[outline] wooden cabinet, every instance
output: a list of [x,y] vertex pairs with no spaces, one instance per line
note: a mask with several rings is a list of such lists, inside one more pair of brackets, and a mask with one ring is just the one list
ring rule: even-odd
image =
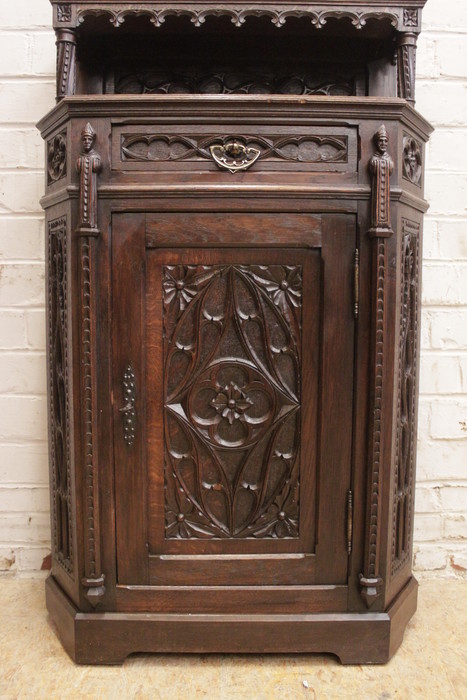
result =
[[[179,4],[157,9],[153,3],[53,2],[58,51],[58,104],[40,123],[47,151],[47,191],[43,201],[47,219],[49,405],[53,566],[47,585],[47,604],[65,648],[78,663],[117,663],[136,651],[213,652],[332,652],[345,663],[384,662],[395,652],[415,607],[417,584],[411,573],[418,347],[424,144],[431,128],[407,102],[413,99],[413,61],[422,1],[392,5],[325,2],[302,7],[275,4],[262,9],[277,25],[288,19],[280,43],[285,59],[281,68],[268,45],[276,29],[266,19],[247,19],[244,27],[230,27],[208,15],[258,15],[256,6],[182,6],[202,29],[171,17],[167,29],[150,27],[181,11]],[[303,57],[302,48],[316,39],[323,51],[320,65]],[[108,21],[127,24],[124,43]],[[398,65],[392,63],[394,40],[398,46]],[[228,61],[219,63],[223,41]]]

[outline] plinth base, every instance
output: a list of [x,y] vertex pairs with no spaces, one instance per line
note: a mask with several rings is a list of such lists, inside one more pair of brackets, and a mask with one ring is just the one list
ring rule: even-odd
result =
[[85,613],[78,611],[51,576],[46,583],[47,607],[66,651],[75,662],[85,664],[121,664],[129,654],[137,652],[180,653],[331,653],[339,657],[343,664],[385,663],[391,658],[401,643],[406,625],[416,610],[418,584],[414,578],[410,580],[387,611],[383,613],[351,613],[298,615],[184,614],[106,613]]

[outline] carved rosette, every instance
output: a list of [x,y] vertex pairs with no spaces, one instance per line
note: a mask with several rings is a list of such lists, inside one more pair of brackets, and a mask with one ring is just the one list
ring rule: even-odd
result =
[[393,526],[391,572],[393,577],[411,559],[411,536],[413,524],[413,503],[416,443],[416,409],[418,356],[419,272],[420,240],[420,224],[402,218],[402,233],[400,257],[400,319],[398,365],[398,397],[396,427],[396,439],[393,472],[394,485],[393,502]]
[[368,232],[371,237],[388,237],[392,235],[393,231],[391,225],[390,202],[390,178],[393,171],[394,165],[393,161],[388,151],[388,136],[386,128],[383,124],[374,136],[374,140],[377,147],[377,151],[371,159],[369,163],[369,168],[372,178],[371,211],[371,227]]
[[164,341],[165,500],[166,539],[203,538],[298,538],[299,506],[300,382],[302,271],[299,266],[209,266],[190,265],[163,267]]
[[403,152],[402,156],[403,166],[403,178],[408,180],[419,187],[421,185],[422,171],[422,145],[414,138],[408,134],[404,134],[403,141]]
[[57,5],[57,21],[61,23],[67,23],[71,22],[72,18],[72,9],[71,5]]
[[404,9],[403,14],[403,22],[405,27],[417,27],[419,22],[418,9]]
[[75,93],[76,71],[76,34],[74,30],[68,29],[61,29],[56,31],[57,61],[56,71],[57,75],[56,97],[57,101],[62,99]]
[[67,168],[67,154],[66,131],[63,131],[55,136],[47,142],[47,165],[48,185],[58,181],[66,176]]
[[47,244],[48,272],[48,360],[49,386],[49,425],[52,499],[53,557],[68,574],[73,574],[73,541],[71,475],[70,408],[68,341],[68,272],[67,249],[67,221],[65,216],[49,222]]

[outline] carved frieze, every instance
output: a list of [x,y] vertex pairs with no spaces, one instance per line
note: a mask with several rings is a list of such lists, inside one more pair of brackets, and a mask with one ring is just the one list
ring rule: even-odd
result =
[[300,418],[300,384],[302,267],[277,265],[221,266],[184,265],[163,267],[164,344],[165,485],[166,537],[170,539],[201,538],[269,538],[298,537],[299,444]]
[[80,177],[80,214],[78,230],[85,235],[96,235],[100,232],[97,226],[97,175],[101,172],[102,166],[102,162],[100,156],[93,148],[96,136],[96,133],[89,122],[83,130],[81,135],[82,145],[82,152],[77,161],[76,167]]
[[73,542],[71,488],[70,401],[69,390],[68,327],[69,279],[67,255],[67,225],[66,216],[49,221],[47,242],[48,260],[48,361],[49,383],[49,423],[52,497],[53,557],[68,574],[73,573]]
[[369,231],[369,235],[375,237],[387,237],[392,235],[393,231],[391,225],[390,202],[390,178],[393,171],[394,165],[393,161],[388,151],[388,136],[386,128],[383,124],[375,134],[374,139],[377,149],[377,151],[371,159],[369,163],[369,168],[372,179],[371,212],[371,226]]
[[416,436],[416,414],[418,346],[419,283],[420,227],[418,223],[403,218],[400,258],[400,315],[398,369],[398,396],[396,426],[396,441],[393,471],[394,486],[393,501],[393,526],[391,574],[395,575],[409,560],[411,555],[413,491],[414,487]]
[[116,7],[104,7],[99,3],[77,7],[77,22],[82,23],[88,15],[108,15],[110,22],[116,27],[122,26],[126,18],[136,14],[146,16],[155,27],[160,27],[165,21],[167,17],[183,15],[187,16],[196,27],[201,27],[209,16],[228,16],[236,27],[242,26],[249,17],[258,17],[267,16],[277,28],[283,26],[289,18],[307,18],[315,28],[320,29],[333,19],[349,19],[356,29],[362,29],[370,19],[387,20],[395,27],[402,23],[402,11],[396,7],[380,9],[372,9],[364,6],[353,8],[344,5],[334,9],[325,6],[306,4],[283,5],[266,3],[260,6],[244,3],[198,4],[178,2],[171,5],[167,3],[160,9],[151,4],[139,4],[135,9],[125,5],[120,9]]
[[67,152],[66,131],[63,131],[55,136],[47,142],[47,167],[48,185],[58,181],[66,176],[67,168]]
[[346,163],[348,159],[348,136],[320,136],[316,135],[279,137],[275,139],[256,136],[215,136],[201,137],[175,136],[163,134],[123,134],[121,144],[121,161],[138,161],[173,162],[198,158],[212,160],[211,148],[225,147],[232,139],[243,148],[259,151],[258,160],[274,159],[291,162],[316,163]]
[[414,184],[419,186],[421,185],[422,171],[422,145],[414,138],[408,134],[404,134],[403,139],[403,178],[408,180]]
[[181,69],[176,72],[161,69],[136,73],[126,73],[115,76],[115,93],[120,94],[260,94],[309,95],[334,95],[351,96],[357,94],[356,79],[347,77],[331,81],[325,78],[304,73],[288,74],[270,70],[259,72],[233,70],[229,71],[201,70],[202,69],[188,71]]

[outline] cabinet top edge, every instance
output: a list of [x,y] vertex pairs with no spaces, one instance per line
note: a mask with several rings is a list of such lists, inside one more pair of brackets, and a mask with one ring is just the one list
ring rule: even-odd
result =
[[62,100],[37,123],[37,127],[44,137],[68,118],[116,118],[134,122],[140,119],[155,119],[160,122],[176,119],[191,120],[194,124],[199,119],[205,121],[207,117],[245,121],[267,118],[286,123],[290,121],[324,119],[344,121],[364,119],[400,121],[415,128],[426,140],[433,131],[431,124],[403,99],[378,97],[282,96],[260,95],[226,95],[220,96],[195,95],[92,95],[68,97]]

